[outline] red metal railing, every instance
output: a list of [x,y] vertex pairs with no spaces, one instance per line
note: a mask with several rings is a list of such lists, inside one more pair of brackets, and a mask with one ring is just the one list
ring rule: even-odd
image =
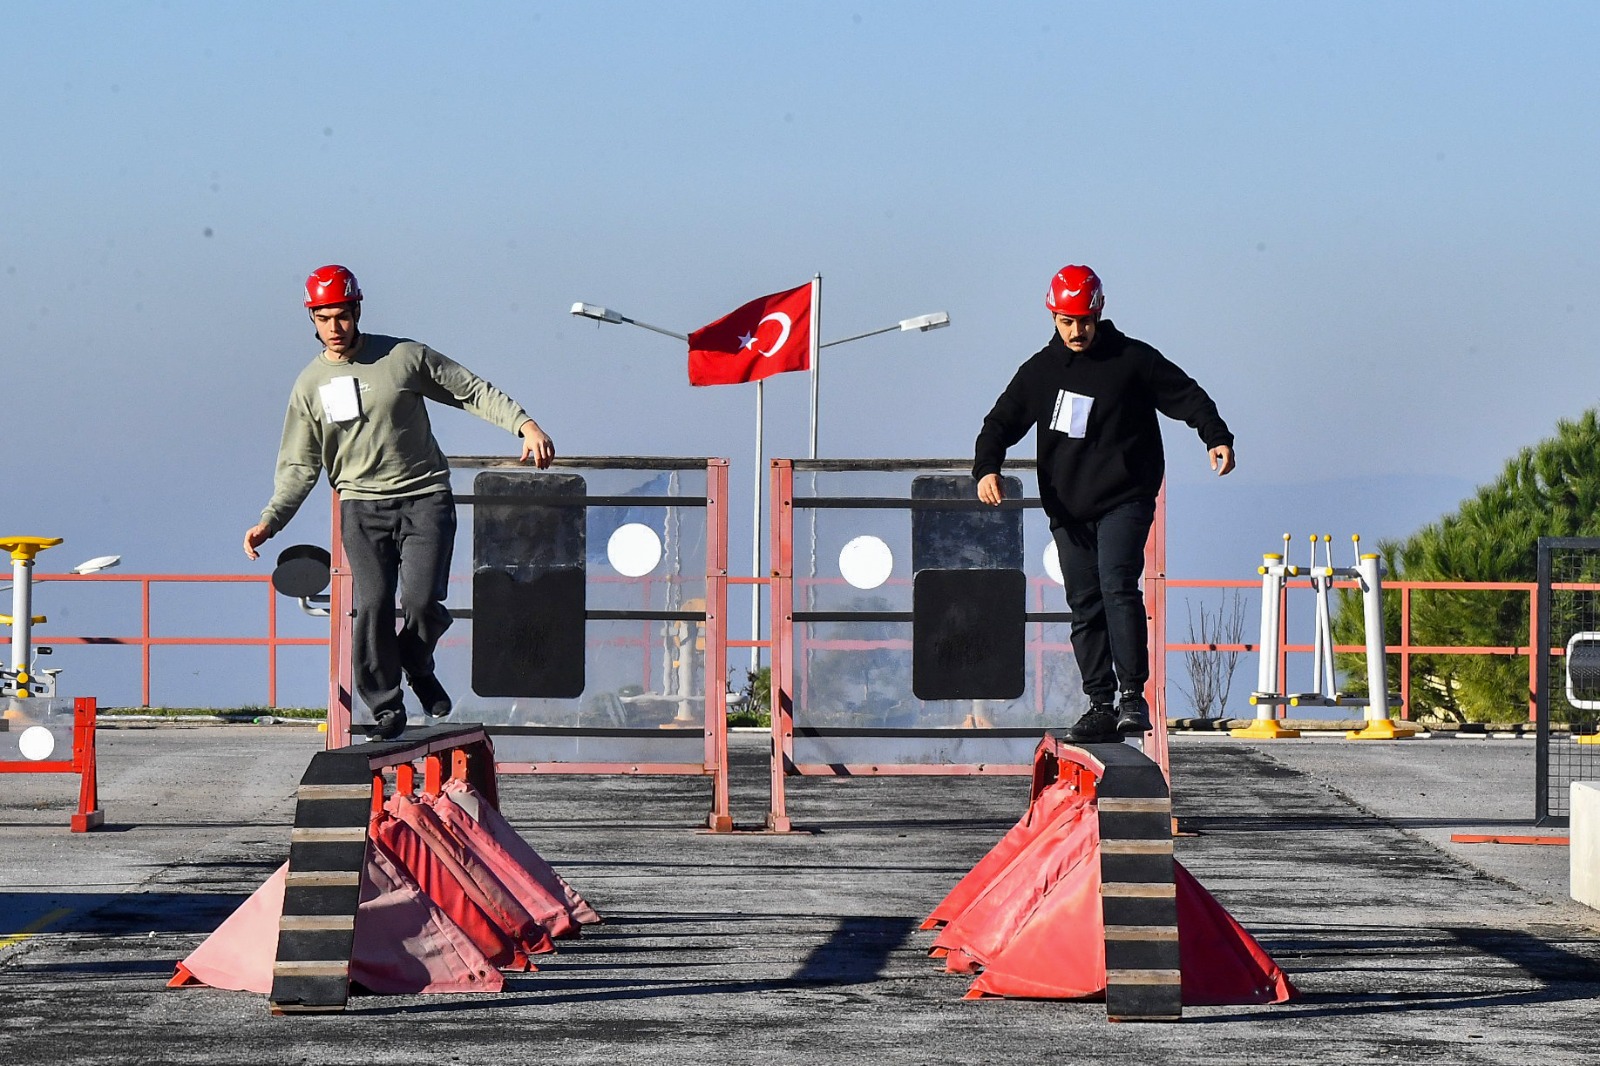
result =
[[[1401,718],[1411,718],[1411,666],[1414,655],[1488,655],[1526,658],[1528,663],[1528,719],[1536,720],[1536,706],[1532,694],[1538,687],[1536,648],[1531,644],[1537,629],[1537,584],[1532,582],[1384,581],[1385,594],[1400,594],[1400,622],[1399,643],[1385,646],[1385,654],[1400,657]],[[1416,644],[1412,642],[1412,613],[1413,593],[1419,591],[1504,592],[1525,594],[1528,598],[1529,639],[1526,644],[1497,646],[1439,645]],[[1164,583],[1167,597],[1174,589],[1195,588],[1260,590],[1260,581],[1176,579],[1168,578]],[[1164,649],[1169,653],[1200,651],[1223,652],[1256,652],[1259,646],[1253,643],[1221,644],[1180,643],[1168,641]],[[1312,645],[1287,643],[1287,611],[1281,611],[1279,677],[1286,677],[1288,653],[1312,653]],[[1364,654],[1366,645],[1335,645],[1334,652]],[[1286,583],[1285,596],[1289,588],[1311,589],[1309,582],[1292,580]],[[1355,589],[1355,582],[1335,582],[1335,589]],[[1594,586],[1561,585],[1556,588],[1588,589]],[[1551,655],[1564,655],[1564,649],[1552,648]]]
[[[278,649],[287,646],[327,646],[326,637],[285,637],[278,634],[278,598],[271,588],[269,575],[151,574],[98,574],[34,574],[34,583],[83,582],[138,584],[140,594],[140,631],[136,634],[112,635],[59,635],[35,632],[33,640],[34,645],[66,645],[131,646],[141,649],[141,706],[151,706],[152,675],[151,652],[154,647],[201,647],[224,646],[261,647],[267,649],[267,706],[277,706],[278,680]],[[232,637],[204,636],[157,636],[152,634],[151,617],[152,586],[159,584],[241,584],[259,584],[266,608],[267,631],[264,636]],[[10,645],[8,635],[0,639],[0,644]]]
[[[36,574],[34,582],[104,582],[139,585],[140,628],[137,633],[114,635],[64,635],[35,633],[34,642],[39,645],[131,646],[140,649],[142,706],[152,705],[152,649],[159,647],[259,647],[267,650],[266,682],[268,706],[278,706],[278,649],[296,646],[329,646],[327,637],[291,637],[278,634],[279,601],[266,575],[184,574]],[[226,637],[201,635],[157,636],[151,632],[152,587],[163,584],[242,584],[260,585],[266,613],[266,634],[261,636]],[[1416,592],[1438,591],[1515,593],[1528,597],[1529,634],[1535,632],[1536,584],[1531,582],[1478,582],[1386,581],[1385,592],[1400,595],[1400,641],[1386,647],[1386,653],[1400,658],[1401,718],[1411,716],[1412,659],[1420,655],[1485,655],[1527,658],[1530,692],[1538,686],[1535,649],[1531,636],[1525,644],[1492,646],[1414,644],[1412,634],[1413,599]],[[1255,653],[1256,643],[1209,644],[1175,641],[1168,634],[1171,595],[1182,589],[1203,589],[1259,591],[1258,580],[1164,578],[1148,582],[1147,598],[1152,612],[1152,654],[1157,692],[1164,692],[1164,677],[1172,672],[1165,659],[1171,654],[1198,651]],[[1282,640],[1279,676],[1286,676],[1288,654],[1310,654],[1312,646]],[[720,594],[724,596],[727,584],[767,583],[772,579],[722,576]],[[746,648],[754,644],[770,647],[770,641],[726,640],[724,648]],[[1338,653],[1365,653],[1364,645],[1335,645]],[[1290,581],[1289,588],[1310,589],[1309,583]],[[1537,716],[1532,698],[1527,708],[1530,722]],[[1354,583],[1336,583],[1336,588],[1355,588]],[[10,645],[9,635],[0,637],[0,645]],[[1557,646],[1550,653],[1559,657],[1565,650]],[[1040,655],[1045,649],[1043,643],[1031,650]],[[1158,634],[1165,637],[1164,650],[1157,642]],[[1593,587],[1573,585],[1572,589],[1589,589]]]

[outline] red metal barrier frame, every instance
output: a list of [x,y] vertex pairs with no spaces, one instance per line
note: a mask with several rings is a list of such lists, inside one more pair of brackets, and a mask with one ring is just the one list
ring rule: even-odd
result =
[[[706,776],[712,778],[712,799],[705,826],[712,832],[731,832],[733,825],[730,807],[726,709],[727,702],[726,653],[728,562],[728,461],[722,457],[705,460],[707,541],[705,571],[705,679],[704,754],[702,763],[598,762],[495,762],[499,774],[656,775]],[[350,611],[351,579],[340,536],[338,495],[333,495],[331,545],[333,577],[330,589],[329,688],[327,748],[343,747],[350,743],[353,703]],[[624,458],[568,457],[557,465],[623,470],[632,469]],[[519,465],[503,457],[451,457],[452,465],[490,467]]]
[[95,737],[97,702],[94,697],[79,697],[74,700],[73,745],[71,760],[0,760],[0,773],[68,773],[80,775],[78,809],[70,818],[71,832],[84,832],[104,824],[104,811],[99,807]]
[[[785,779],[789,776],[1026,776],[1034,773],[1035,763],[895,764],[825,764],[797,763],[794,758],[794,715],[797,680],[794,659],[795,622],[794,535],[794,459],[773,459],[770,468],[770,496],[771,574],[763,580],[770,585],[771,642],[757,642],[770,648],[772,755],[770,773],[770,802],[765,824],[773,832],[790,832],[793,828],[787,809]],[[1166,494],[1164,484],[1157,498],[1156,516],[1146,545],[1145,600],[1150,619],[1152,674],[1145,688],[1154,727],[1145,739],[1145,751],[1170,780],[1165,709],[1165,579]]]

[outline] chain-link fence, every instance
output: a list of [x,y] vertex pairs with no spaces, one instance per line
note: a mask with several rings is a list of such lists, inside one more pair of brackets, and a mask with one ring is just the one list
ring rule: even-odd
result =
[[1570,816],[1569,793],[1573,782],[1600,780],[1600,538],[1540,538],[1538,548],[1537,677],[1536,825],[1565,827]]

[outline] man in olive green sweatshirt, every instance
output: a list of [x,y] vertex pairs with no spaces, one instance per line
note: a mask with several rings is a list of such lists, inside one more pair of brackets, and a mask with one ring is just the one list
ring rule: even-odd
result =
[[[407,723],[400,682],[404,675],[428,717],[445,717],[453,705],[435,674],[434,649],[452,620],[444,605],[457,522],[447,459],[432,433],[425,399],[464,409],[523,438],[521,459],[546,469],[556,454],[550,437],[506,394],[443,355],[415,341],[359,332],[362,293],[352,272],[334,264],[314,271],[306,281],[306,306],[324,349],[299,375],[292,390],[277,461],[273,496],[243,540],[247,557],[258,559],[258,548],[289,522],[325,470],[339,495],[342,541],[354,582],[353,658],[355,689],[375,716],[374,736],[385,740],[399,736]],[[402,620],[397,634],[393,618],[397,592]]]

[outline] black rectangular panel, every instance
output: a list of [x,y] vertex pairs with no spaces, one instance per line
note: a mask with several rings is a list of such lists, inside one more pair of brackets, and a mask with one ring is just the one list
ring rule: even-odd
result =
[[299,1010],[342,1011],[347,1003],[349,983],[347,976],[332,977],[275,977],[270,996],[271,1003],[280,1010],[294,1011]]
[[1009,700],[1021,697],[1025,690],[1025,613],[1026,577],[1020,569],[926,569],[915,573],[913,589],[913,694],[923,700],[975,699]]
[[360,894],[359,885],[339,885],[335,886],[290,886],[285,893],[282,911],[283,915],[353,915],[358,907]]
[[472,688],[479,696],[570,698],[581,696],[586,685],[585,660],[586,581],[582,567],[517,574],[499,570],[480,570],[473,575],[474,623],[473,627]]
[[309,828],[364,826],[371,817],[372,802],[369,798],[323,799],[299,803],[296,810],[296,827]]
[[1141,984],[1125,985],[1108,983],[1106,994],[1107,1019],[1114,1021],[1175,1021],[1180,1019],[1182,1014],[1181,989],[1180,984]]
[[587,495],[585,478],[578,474],[521,469],[483,471],[473,478],[473,569],[552,569],[584,566],[586,543],[586,507],[580,502]]
[[1118,882],[1172,884],[1174,879],[1171,853],[1145,854],[1118,853],[1103,849],[1101,856],[1101,867],[1102,877],[1106,883]]
[[1102,896],[1102,912],[1105,925],[1119,925],[1173,927],[1177,924],[1175,899],[1171,897],[1161,898],[1113,896]]
[[1116,939],[1107,938],[1105,942],[1105,966],[1109,970],[1179,969],[1177,940]]
[[325,842],[321,841],[300,841],[291,843],[289,861],[292,868],[299,872],[343,871],[363,869],[368,841],[364,839],[356,841]]
[[581,475],[527,470],[484,471],[474,478],[472,688],[479,696],[569,698],[580,696],[585,689],[586,555],[586,484]]
[[1171,816],[1169,812],[1133,812],[1100,810],[1099,817],[1102,839],[1147,840],[1170,839],[1172,835]]
[[349,962],[353,934],[346,929],[307,930],[291,929],[279,931],[276,960],[283,962],[318,961],[330,961]]
[[[928,569],[1022,569],[1024,565],[1023,511],[1015,508],[945,510],[918,508],[912,511],[912,572]],[[969,501],[976,499],[976,480],[967,475],[922,475],[913,479],[912,498],[917,500],[946,499]],[[1020,478],[1001,476],[1004,498],[1020,499],[1023,494]]]
[[303,775],[300,783],[304,785],[327,784],[370,784],[371,776],[366,751],[347,747],[318,753],[312,759]]

